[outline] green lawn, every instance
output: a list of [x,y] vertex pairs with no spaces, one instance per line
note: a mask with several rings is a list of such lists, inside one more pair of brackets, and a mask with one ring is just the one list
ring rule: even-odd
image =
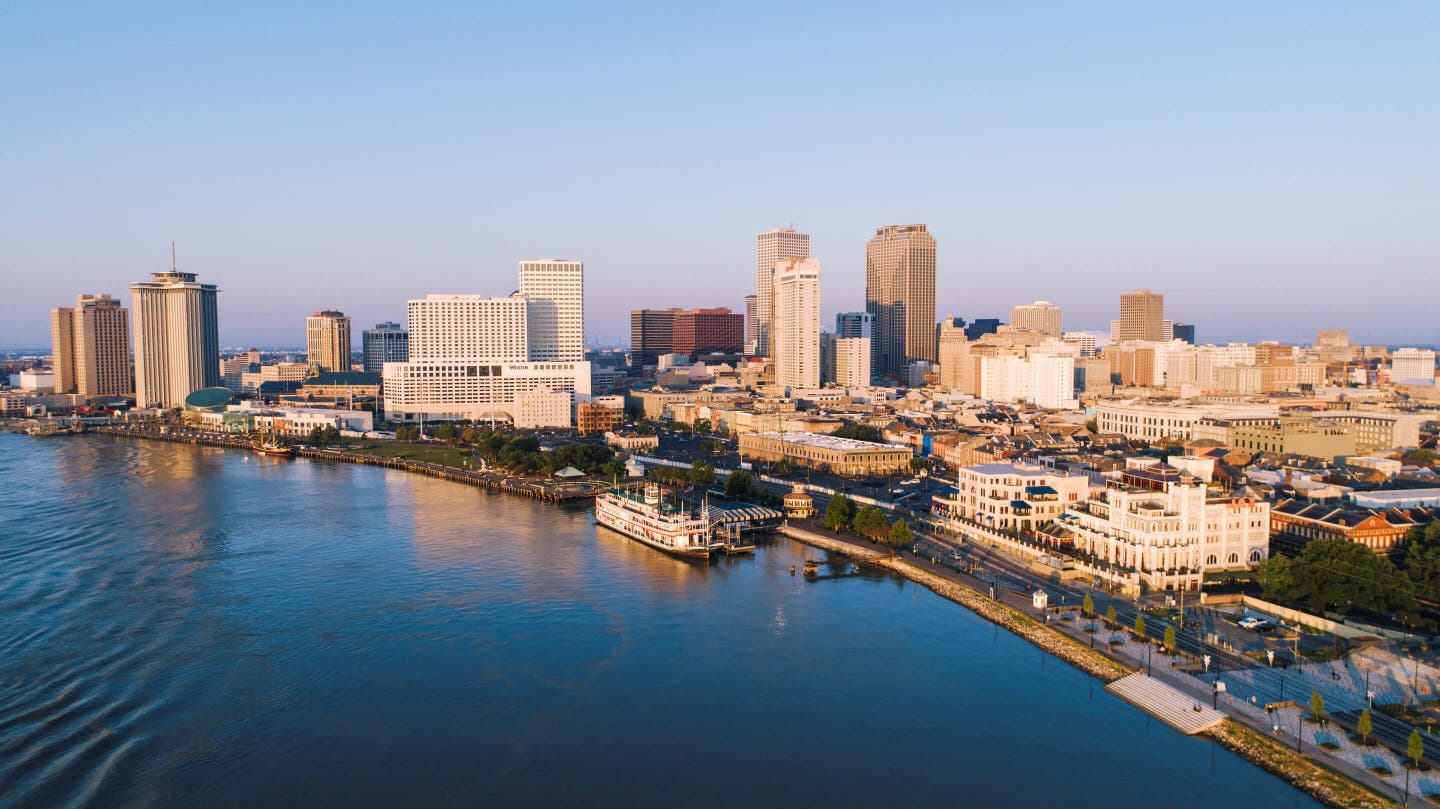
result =
[[392,457],[439,464],[457,468],[469,468],[466,464],[470,459],[470,450],[441,444],[429,443],[422,444],[396,441],[373,441],[356,443],[340,448],[347,451],[384,457]]

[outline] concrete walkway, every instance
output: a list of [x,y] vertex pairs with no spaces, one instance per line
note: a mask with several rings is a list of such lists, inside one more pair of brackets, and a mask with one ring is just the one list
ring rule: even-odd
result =
[[1180,731],[1192,735],[1203,732],[1224,721],[1226,715],[1202,704],[1187,694],[1143,673],[1136,673],[1120,679],[1106,686],[1107,690],[1148,712]]

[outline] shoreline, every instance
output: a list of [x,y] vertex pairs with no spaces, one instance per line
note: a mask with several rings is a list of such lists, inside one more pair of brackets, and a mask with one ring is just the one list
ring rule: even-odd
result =
[[[579,491],[570,490],[558,491],[522,477],[467,470],[423,461],[338,450],[306,448],[297,450],[297,456],[311,459],[359,464],[399,470],[472,486],[482,487],[545,502],[570,503],[591,500],[598,494],[598,489]],[[133,438],[251,451],[249,440],[224,436],[171,434],[106,427],[93,427],[88,432],[116,437]],[[572,488],[577,484],[562,484]]]
[[[1106,684],[1135,673],[1130,667],[982,593],[943,578],[888,553],[785,524],[776,532],[800,543],[823,550],[835,552],[898,575],[957,604]],[[1365,786],[1302,755],[1228,716],[1219,726],[1200,734],[1250,763],[1274,775],[1326,805],[1340,809],[1381,809],[1400,805]],[[1155,714],[1137,705],[1143,712]]]
[[[811,547],[840,554],[907,579],[964,608],[1106,684],[1135,673],[1131,667],[1048,626],[1010,606],[959,583],[948,580],[889,553],[848,540],[831,537],[784,523],[776,533]],[[1274,775],[1326,805],[1340,809],[1380,809],[1401,806],[1360,783],[1294,751],[1254,729],[1227,717],[1222,724],[1201,734],[1250,763]],[[535,500],[563,504],[594,498],[595,492],[558,494],[521,478],[523,486],[510,483],[506,478],[408,459],[329,450],[306,449],[297,451],[301,457],[378,466],[522,496]],[[97,434],[251,451],[249,441],[223,436],[179,435],[101,427],[89,430]]]

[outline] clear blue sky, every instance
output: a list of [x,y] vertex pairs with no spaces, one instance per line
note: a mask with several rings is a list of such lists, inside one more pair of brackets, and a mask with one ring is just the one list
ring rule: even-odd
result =
[[1311,337],[1318,327],[1350,327],[1355,340],[1440,342],[1440,2],[888,4],[651,4],[154,4],[0,4],[0,347],[48,345],[47,310],[87,291],[129,296],[127,284],[169,264],[169,240],[178,240],[181,266],[220,286],[222,343],[300,344],[307,312],[337,306],[363,325],[404,316],[404,300],[433,292],[510,293],[520,258],[557,256],[586,260],[590,336],[628,340],[627,309],[642,306],[735,306],[753,289],[753,234],[790,222],[813,234],[813,253],[823,262],[824,313],[863,307],[863,244],[877,225],[927,222],[940,243],[939,313],[1006,317],[1011,304],[1045,297],[1064,306],[1067,328],[1107,328],[1120,293],[1142,284],[1164,292],[1173,319],[1199,323],[1201,340]]

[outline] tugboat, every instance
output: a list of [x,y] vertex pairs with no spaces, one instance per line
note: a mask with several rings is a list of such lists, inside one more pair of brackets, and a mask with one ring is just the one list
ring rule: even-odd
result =
[[724,544],[713,541],[708,507],[689,512],[681,505],[664,502],[660,485],[647,482],[641,491],[634,487],[615,488],[596,497],[594,517],[597,524],[607,527],[663,552],[686,558],[707,558]]

